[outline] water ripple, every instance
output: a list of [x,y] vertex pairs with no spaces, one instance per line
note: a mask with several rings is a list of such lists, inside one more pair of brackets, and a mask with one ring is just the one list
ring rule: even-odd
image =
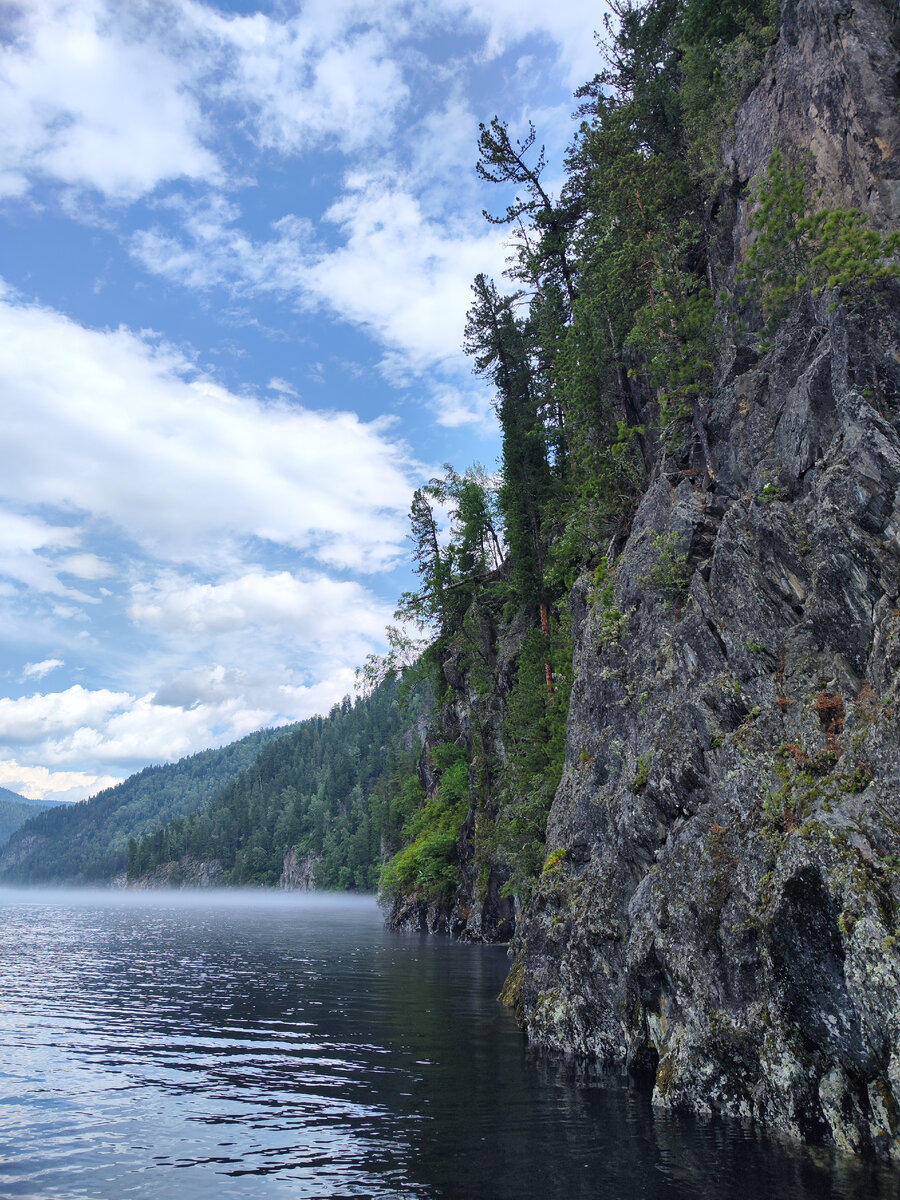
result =
[[178,897],[5,896],[0,892],[0,1193],[5,1197],[163,1198],[175,1188],[184,1200],[255,1197],[353,1197],[451,1200],[606,1197],[610,1200],[723,1200],[739,1194],[750,1200],[857,1200],[900,1195],[891,1173],[762,1141],[739,1127],[654,1117],[645,1095],[615,1076],[588,1088],[561,1065],[528,1053],[511,1019],[494,1000],[507,967],[503,951],[387,935],[373,902],[298,898]]

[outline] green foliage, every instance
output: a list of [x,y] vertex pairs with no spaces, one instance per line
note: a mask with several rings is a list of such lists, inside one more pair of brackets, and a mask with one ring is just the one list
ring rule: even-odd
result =
[[[547,816],[562,774],[565,751],[565,734],[571,688],[572,660],[570,618],[559,618],[553,622],[550,641],[536,628],[525,638],[521,648],[514,685],[508,697],[504,733],[507,757],[500,786],[500,800],[496,825],[496,851],[509,873],[504,892],[526,899],[543,866]],[[548,656],[554,682],[554,691],[549,693],[546,682]]]
[[703,214],[719,178],[722,140],[740,103],[758,77],[766,48],[776,36],[776,0],[711,5],[708,0],[654,0],[640,5],[620,0],[607,24],[606,69],[580,91],[582,121],[566,159],[566,180],[556,199],[543,183],[547,164],[532,123],[518,140],[498,117],[480,128],[478,171],[482,179],[518,189],[504,216],[488,218],[515,226],[508,275],[523,291],[503,296],[485,276],[477,276],[464,343],[477,372],[494,383],[504,442],[500,503],[517,595],[536,612],[556,600],[626,522],[644,483],[654,431],[646,418],[655,411],[662,427],[685,415],[711,389],[717,317],[705,267]]
[[761,76],[766,51],[777,35],[778,0],[765,0],[761,3],[741,4],[720,3],[716,0],[692,0],[683,7],[679,25],[682,79],[680,96],[688,162],[693,173],[709,195],[724,179],[722,147],[732,133],[738,107]]
[[636,771],[632,781],[632,788],[635,790],[641,790],[648,784],[652,760],[652,751],[648,751],[640,755],[638,758]]
[[676,600],[681,597],[689,582],[691,573],[687,552],[680,551],[681,539],[677,532],[671,531],[665,534],[654,533],[650,539],[650,545],[657,555],[656,560],[646,573],[639,576],[638,581],[642,586],[651,588],[670,600]]
[[[456,628],[487,575],[500,564],[503,552],[496,488],[479,464],[473,465],[461,476],[447,463],[443,475],[435,477],[415,491],[410,511],[410,537],[414,567],[423,584],[417,591],[403,594],[394,618],[445,635]],[[362,673],[364,683],[371,677],[379,681],[410,665],[411,655],[422,651],[425,643],[394,626],[387,629],[391,651],[383,660],[371,655]],[[442,516],[447,515],[447,529],[442,528]]]
[[419,747],[408,731],[430,707],[430,692],[424,680],[417,683],[401,707],[398,682],[383,684],[353,705],[348,696],[326,716],[305,720],[286,737],[264,748],[250,767],[217,794],[203,811],[171,823],[129,845],[128,870],[132,878],[174,863],[177,876],[179,859],[218,862],[230,884],[277,885],[287,850],[314,861],[316,887],[371,891],[376,890],[383,846],[395,849],[424,794],[415,773]]
[[766,646],[758,641],[758,640],[751,637],[744,644],[744,648],[747,652],[757,654],[764,654],[768,652]]
[[383,683],[402,677],[409,679],[419,663],[428,643],[426,638],[415,636],[408,628],[397,625],[390,625],[384,630],[389,649],[385,655],[371,653],[366,658],[363,666],[355,671],[355,688],[365,696],[370,694]]
[[418,839],[395,856],[384,866],[380,878],[380,887],[383,895],[391,899],[407,896],[435,903],[449,903],[459,882],[459,870],[457,861],[459,829],[439,826],[422,833]]
[[164,766],[152,766],[84,802],[57,806],[30,819],[10,840],[15,843],[33,836],[40,841],[3,874],[6,881],[37,883],[42,882],[103,883],[128,868],[129,839],[139,839],[174,819],[202,810],[220,790],[254,762],[264,745],[290,735],[295,726],[260,731],[220,749],[205,751]]
[[715,304],[706,282],[677,274],[659,279],[659,294],[634,314],[632,330],[626,339],[626,346],[640,352],[642,368],[658,391],[663,421],[670,415],[681,415],[689,404],[711,388],[714,368]]
[[544,863],[542,874],[545,876],[553,874],[557,872],[565,858],[566,852],[565,848],[559,847],[548,855]]
[[745,285],[748,297],[760,306],[764,315],[763,336],[769,339],[789,311],[796,297],[808,287],[815,294],[832,291],[850,308],[860,305],[876,286],[900,274],[900,265],[894,260],[900,251],[900,231],[884,236],[866,227],[867,218],[856,209],[840,208],[810,212],[805,168],[786,163],[777,146],[753,195],[756,207],[749,226],[756,234],[737,275]]
[[459,835],[469,806],[468,764],[461,748],[453,744],[445,743],[432,748],[431,757],[440,777],[436,793],[431,799],[421,796],[421,803],[409,814],[402,831],[403,848],[391,857],[381,870],[379,885],[383,895],[389,899],[407,896],[433,903],[449,904],[459,881],[458,851]]

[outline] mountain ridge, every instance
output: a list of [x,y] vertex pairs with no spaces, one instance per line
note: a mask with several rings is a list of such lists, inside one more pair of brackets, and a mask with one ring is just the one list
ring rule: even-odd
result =
[[170,818],[200,809],[225,783],[253,761],[262,745],[291,731],[292,726],[257,731],[223,747],[199,752],[168,765],[150,766],[88,800],[55,808],[28,819],[15,831],[0,854],[0,879],[6,882],[49,883],[105,883],[127,870],[128,840],[166,823]]

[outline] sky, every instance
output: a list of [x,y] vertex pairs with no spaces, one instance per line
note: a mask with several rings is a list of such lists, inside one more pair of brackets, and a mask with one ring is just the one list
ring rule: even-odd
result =
[[354,688],[354,669],[383,642],[399,594],[411,585],[407,516],[412,490],[448,463],[496,468],[500,441],[489,392],[460,350],[474,275],[502,276],[509,230],[485,222],[481,210],[502,211],[510,198],[476,176],[478,124],[498,115],[521,137],[531,119],[548,151],[547,181],[557,184],[574,129],[572,92],[600,68],[594,33],[603,22],[600,0],[296,0],[215,4],[186,0],[0,0],[0,784],[31,797],[79,800],[144,768],[323,711]]

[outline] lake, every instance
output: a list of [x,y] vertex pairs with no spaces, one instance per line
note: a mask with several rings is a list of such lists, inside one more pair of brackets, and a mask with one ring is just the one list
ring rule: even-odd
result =
[[496,999],[508,967],[505,950],[386,932],[373,899],[257,893],[0,892],[0,1196],[41,1198],[206,1197],[401,1197],[405,1200],[529,1200],[535,1198],[626,1200],[861,1200],[900,1196],[898,1172],[764,1137],[735,1123],[675,1117],[652,1110],[647,1093],[619,1074],[590,1074],[529,1049],[511,1016]]

